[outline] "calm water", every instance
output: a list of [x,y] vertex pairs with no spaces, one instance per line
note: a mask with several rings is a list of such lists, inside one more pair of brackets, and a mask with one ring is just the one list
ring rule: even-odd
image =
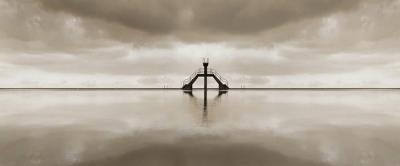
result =
[[380,166],[400,166],[400,91],[235,91],[231,91],[226,94],[218,95],[217,91],[209,91],[207,100],[208,106],[204,108],[202,91],[196,91],[191,95],[178,91],[148,90],[150,91],[0,91],[0,166],[115,166],[135,165],[140,166],[238,166],[268,165],[279,166],[290,165],[301,166],[326,165],[349,166],[363,165]]

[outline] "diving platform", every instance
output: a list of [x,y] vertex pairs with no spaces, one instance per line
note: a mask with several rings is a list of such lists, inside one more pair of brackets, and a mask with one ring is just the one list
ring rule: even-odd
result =
[[229,89],[228,82],[228,81],[219,74],[215,69],[207,68],[208,66],[208,59],[203,62],[203,64],[204,68],[200,68],[194,72],[187,78],[182,82],[182,90],[190,90],[190,92],[193,88],[193,85],[199,77],[204,77],[204,89],[207,89],[207,78],[210,77],[214,78],[214,79],[218,84],[219,89],[220,91],[227,90]]

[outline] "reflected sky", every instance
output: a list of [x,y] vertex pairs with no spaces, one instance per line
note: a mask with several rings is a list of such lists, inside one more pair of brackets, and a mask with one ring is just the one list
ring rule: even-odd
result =
[[400,99],[400,92],[384,90],[340,91],[247,91],[235,90],[219,95],[217,91],[208,91],[207,105],[205,109],[203,92],[196,90],[191,94],[173,90],[96,91],[0,91],[0,166],[27,165],[76,165],[80,166],[105,165],[212,165],[368,165],[399,165],[400,139],[400,111],[398,107]]

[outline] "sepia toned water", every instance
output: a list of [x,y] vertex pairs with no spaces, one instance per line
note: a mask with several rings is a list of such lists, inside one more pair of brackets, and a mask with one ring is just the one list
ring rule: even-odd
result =
[[220,95],[217,91],[209,91],[206,108],[204,105],[203,92],[199,90],[190,94],[177,90],[65,91],[37,90],[2,90],[0,94],[0,166],[155,166],[261,166],[265,165],[282,166],[290,165],[301,166],[327,165],[344,166],[400,166],[400,91],[380,90],[314,91],[277,91],[234,90]]

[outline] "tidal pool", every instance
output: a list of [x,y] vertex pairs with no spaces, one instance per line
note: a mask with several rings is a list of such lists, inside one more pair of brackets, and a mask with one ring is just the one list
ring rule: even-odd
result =
[[262,166],[266,165],[281,166],[291,165],[296,166],[330,165],[341,166],[395,166],[400,165],[400,91],[382,90],[311,91],[303,90],[294,91],[264,90],[260,91],[250,90],[233,90],[223,94],[213,91],[208,91],[207,106],[204,106],[203,92],[199,90],[191,94],[176,90],[137,90],[85,91],[19,90],[1,90],[0,95],[0,166],[137,166]]

